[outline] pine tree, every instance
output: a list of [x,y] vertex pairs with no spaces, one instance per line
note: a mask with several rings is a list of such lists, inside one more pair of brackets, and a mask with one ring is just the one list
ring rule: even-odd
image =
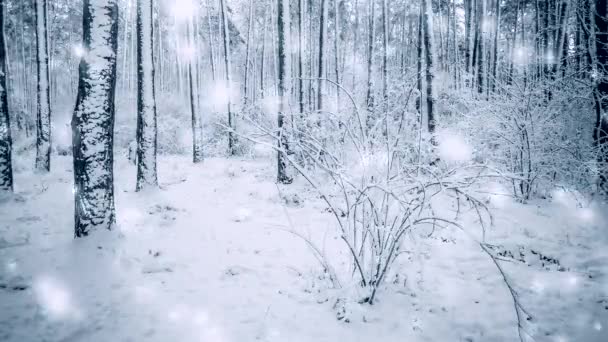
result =
[[153,52],[153,0],[137,0],[137,42],[138,86],[137,106],[138,110],[137,123],[137,172],[136,191],[140,191],[146,187],[158,187],[157,172],[157,119],[155,93],[155,76]]
[[113,136],[115,112],[114,101],[115,97],[118,19],[118,0],[83,0],[83,47],[86,51],[79,65],[79,78],[77,99],[72,119],[72,129],[75,207],[75,237],[84,237],[96,230],[105,229],[112,229],[115,219],[113,172]]

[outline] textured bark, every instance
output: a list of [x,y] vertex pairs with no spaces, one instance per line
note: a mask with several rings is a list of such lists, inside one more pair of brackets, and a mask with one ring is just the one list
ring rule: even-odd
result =
[[13,192],[12,153],[12,145],[10,121],[8,102],[7,86],[8,70],[6,61],[7,57],[7,53],[5,41],[4,24],[4,19],[5,0],[0,0],[0,192],[8,191]]
[[231,62],[230,41],[228,24],[226,0],[220,0],[220,6],[222,29],[222,35],[223,41],[225,77],[226,87],[228,93],[227,110],[228,125],[230,129],[228,133],[228,151],[229,155],[236,155],[236,137],[234,131],[236,128],[232,111],[231,94]]
[[304,95],[305,91],[304,86],[304,45],[304,30],[305,30],[303,17],[304,13],[304,0],[298,0],[298,82],[298,102],[299,114],[302,116],[305,110],[304,107]]
[[387,0],[383,0],[382,6],[383,26],[383,54],[382,77],[383,106],[384,116],[388,115],[388,82],[389,84],[388,75],[388,62],[389,32],[389,28],[388,7]]
[[323,110],[324,92],[323,79],[325,76],[325,48],[327,36],[327,27],[328,9],[327,0],[321,0],[321,9],[320,22],[318,46],[319,50],[318,57],[318,70],[317,93],[317,110]]
[[[279,109],[277,117],[278,123],[278,147],[280,151],[288,151],[288,142],[285,130],[286,127],[285,122],[289,106],[288,102],[289,100],[291,79],[290,70],[290,57],[291,55],[289,47],[290,28],[289,11],[289,0],[277,0],[277,12],[278,16],[277,20],[278,46],[278,82],[279,104]],[[292,178],[287,175],[287,168],[286,153],[282,152],[278,152],[277,157],[277,179],[279,183],[287,184],[292,182]]]
[[75,237],[85,237],[96,230],[111,229],[115,221],[114,188],[113,183],[113,135],[115,111],[114,103],[116,82],[116,64],[118,17],[118,7],[117,0],[83,0],[83,46],[86,52],[80,63],[78,93],[75,109],[72,119],[73,161],[74,165],[75,221]]
[[[599,151],[598,156],[600,167],[600,173],[599,186],[603,191],[608,193],[608,79],[605,75],[597,82],[596,101],[596,122],[594,132],[594,140]],[[608,1],[604,0],[596,0],[595,4],[596,50],[596,55],[598,68],[603,69],[608,67]]]
[[372,116],[374,105],[374,88],[373,69],[375,34],[375,7],[374,0],[370,0],[369,2],[368,15],[369,13],[368,34],[368,39],[367,46],[368,50],[367,63],[367,92],[366,96],[367,114],[367,129],[373,127]]
[[253,0],[250,0],[249,3],[248,29],[247,35],[246,48],[245,64],[244,73],[244,102],[245,108],[248,104],[249,96],[248,92],[249,92],[248,84],[249,85],[250,54],[251,46],[251,37],[253,29],[253,13],[254,5]]
[[340,28],[340,21],[339,0],[334,0],[335,27],[334,42],[335,57],[334,62],[335,72],[336,92],[336,112],[340,112],[340,86],[337,85],[340,84],[340,58],[341,54],[340,49],[340,37],[341,33]]
[[36,0],[35,7],[37,56],[37,117],[36,124],[37,130],[35,167],[37,171],[42,171],[46,172],[50,171],[51,137],[51,117],[50,94],[50,82],[47,23],[47,0]]
[[148,187],[158,187],[157,170],[157,117],[155,95],[155,73],[153,60],[153,43],[154,39],[153,30],[153,7],[152,0],[137,0],[137,47],[138,79],[138,93],[137,106],[138,110],[137,123],[137,171],[136,192]]
[[423,46],[424,42],[423,29],[423,20],[424,20],[422,3],[421,5],[418,17],[418,32],[417,59],[417,87],[419,95],[416,99],[415,105],[420,118],[420,122],[422,125],[422,110],[421,105],[423,94],[423,73],[422,69],[423,59]]
[[479,0],[478,18],[479,22],[477,25],[478,33],[477,32],[478,38],[477,65],[477,87],[478,93],[483,94],[485,87],[485,70],[486,66],[485,59],[485,42],[483,24],[482,24],[485,17],[486,9],[486,0]]
[[[433,16],[431,0],[422,0],[423,10],[423,20],[424,42],[425,54],[426,72],[425,70],[426,78],[426,96],[428,132],[433,135],[435,131],[435,110],[434,106],[436,101],[434,91],[435,65],[434,56],[435,48],[434,50],[433,23]],[[435,141],[433,138],[433,144]]]
[[472,51],[473,47],[472,38],[471,32],[474,14],[474,9],[473,5],[475,0],[465,0],[465,60],[466,64],[465,66],[467,74],[468,72],[469,74],[472,63]]
[[495,92],[496,90],[496,86],[498,81],[497,76],[498,54],[498,46],[500,31],[501,8],[500,4],[500,0],[495,0],[496,5],[495,10],[495,15],[494,38],[493,54],[492,71],[492,91]]
[[[197,82],[195,82],[194,72],[196,72],[196,68],[194,67],[195,59],[191,57],[187,65],[187,75],[189,95],[188,96],[190,108],[192,128],[193,146],[193,163],[199,163],[204,160],[202,123],[198,109],[198,102],[195,95],[198,93],[197,88]],[[189,22],[187,28],[187,33],[188,41],[191,46],[195,46],[191,24],[193,23]]]

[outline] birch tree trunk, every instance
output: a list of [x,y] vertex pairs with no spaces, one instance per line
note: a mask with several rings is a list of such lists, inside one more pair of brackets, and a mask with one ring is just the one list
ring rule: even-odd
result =
[[51,117],[50,94],[50,82],[47,23],[47,0],[36,0],[35,16],[36,20],[36,40],[37,48],[36,52],[37,66],[37,118],[36,122],[37,132],[35,170],[45,172],[50,171],[51,137]]
[[291,80],[290,69],[290,59],[291,53],[289,48],[290,30],[290,21],[289,0],[277,0],[277,7],[278,59],[278,83],[279,109],[277,117],[279,135],[278,145],[279,151],[277,155],[277,179],[279,183],[288,184],[292,182],[292,178],[287,175],[287,157],[285,152],[280,151],[288,151],[288,139],[284,128],[286,127],[285,122],[289,107],[289,100]]
[[157,119],[155,95],[155,76],[153,52],[154,41],[153,28],[153,0],[137,0],[137,41],[138,87],[137,106],[138,110],[137,123],[137,169],[136,192],[148,187],[158,187],[157,170]]
[[340,56],[340,33],[341,35],[340,26],[340,21],[339,0],[334,0],[335,32],[334,40],[335,60],[335,74],[336,90],[336,112],[339,113],[340,109]]
[[78,92],[76,104],[72,119],[75,209],[75,237],[84,237],[96,230],[106,229],[111,230],[115,220],[114,190],[113,181],[113,135],[115,112],[114,102],[116,83],[116,67],[118,16],[118,7],[117,0],[83,0],[83,46],[86,52],[80,63]]
[[0,0],[0,192],[13,192],[12,153],[12,145],[10,119],[8,104],[7,84],[8,70],[6,61],[7,55],[5,40],[4,21],[5,0]]

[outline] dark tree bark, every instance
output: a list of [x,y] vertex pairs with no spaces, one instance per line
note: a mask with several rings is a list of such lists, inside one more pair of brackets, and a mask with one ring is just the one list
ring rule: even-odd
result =
[[423,21],[424,43],[426,71],[426,98],[428,125],[428,131],[431,135],[433,144],[436,142],[433,136],[435,132],[436,122],[434,105],[435,105],[434,81],[435,77],[435,59],[434,55],[435,51],[434,47],[433,26],[433,16],[431,0],[422,0],[423,12],[422,17]]
[[35,5],[36,37],[37,51],[36,49],[37,71],[37,118],[36,122],[37,132],[35,170],[46,172],[50,171],[51,137],[51,121],[50,88],[49,56],[48,45],[47,12],[47,0],[36,0]]
[[278,122],[279,137],[278,146],[279,150],[277,158],[277,179],[279,183],[288,184],[292,182],[292,178],[287,175],[287,167],[286,152],[288,149],[288,142],[285,130],[285,120],[289,106],[288,104],[290,92],[291,77],[290,76],[290,62],[289,39],[290,35],[289,4],[288,0],[277,0],[277,10],[278,18],[277,22],[278,42],[278,77],[279,109],[277,118]]
[[317,99],[317,110],[323,110],[324,92],[323,79],[325,76],[325,48],[327,36],[328,5],[327,2],[329,0],[321,0],[321,9],[319,35],[319,46],[318,62]]
[[118,21],[118,7],[117,0],[83,0],[83,46],[86,52],[80,62],[78,91],[76,104],[72,119],[72,130],[75,204],[75,237],[84,237],[97,230],[105,229],[111,230],[115,221],[114,189],[113,182],[113,136],[115,112],[116,64]]
[[12,145],[10,119],[8,103],[7,84],[8,73],[7,62],[7,54],[5,42],[4,23],[4,16],[5,0],[0,0],[0,192],[8,191],[12,193],[13,189],[12,154]]
[[603,75],[597,83],[596,106],[596,122],[594,132],[594,139],[599,152],[598,157],[600,165],[600,176],[599,183],[600,187],[604,192],[608,191],[608,79],[605,71],[608,67],[608,0],[596,0],[595,5],[596,45],[596,51],[598,67],[602,72]]
[[138,73],[138,96],[137,105],[138,109],[137,124],[137,171],[136,192],[148,187],[158,187],[157,172],[157,119],[155,95],[155,75],[153,53],[153,5],[152,0],[137,0],[137,51]]

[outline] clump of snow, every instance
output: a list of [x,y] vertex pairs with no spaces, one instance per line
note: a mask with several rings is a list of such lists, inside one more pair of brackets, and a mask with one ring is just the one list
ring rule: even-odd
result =
[[471,160],[473,155],[473,151],[471,146],[467,142],[463,136],[457,133],[449,131],[444,131],[437,136],[438,144],[438,153],[440,158],[445,161],[452,162],[463,162]]

